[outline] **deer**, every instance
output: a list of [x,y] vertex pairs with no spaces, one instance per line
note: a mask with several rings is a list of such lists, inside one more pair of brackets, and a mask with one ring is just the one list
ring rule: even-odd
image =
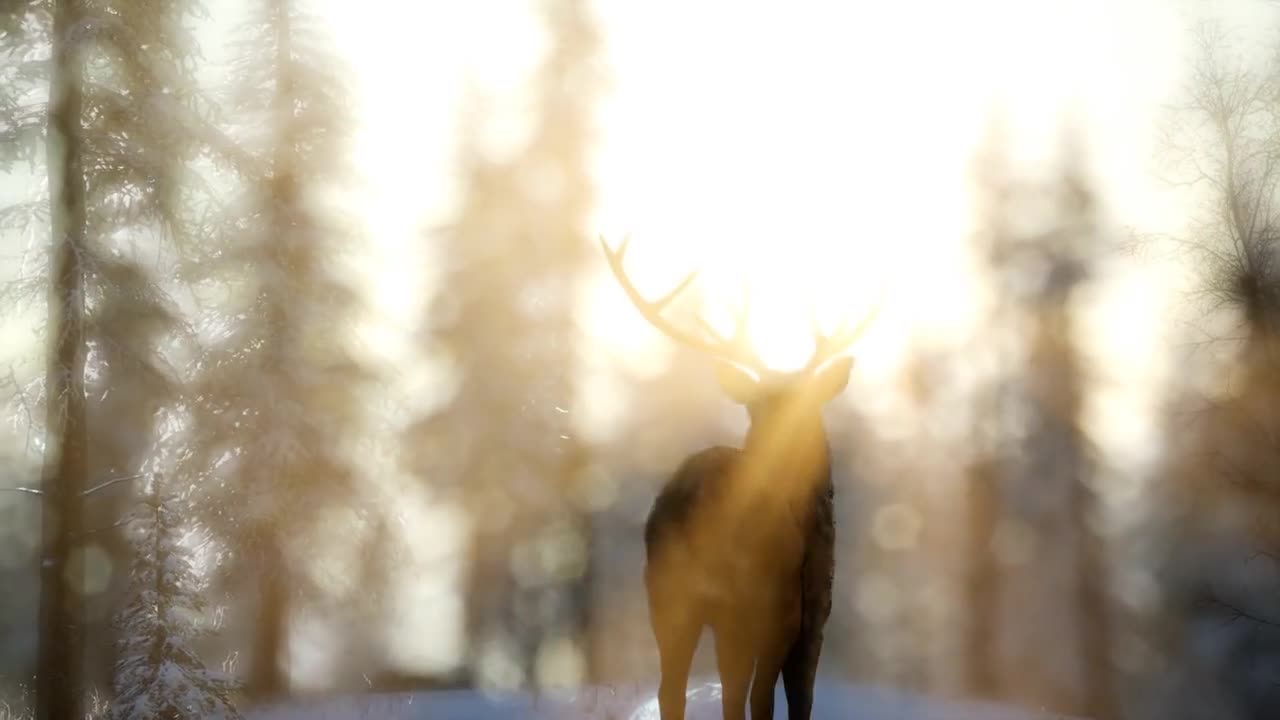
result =
[[697,330],[682,329],[664,317],[663,311],[696,280],[696,269],[657,300],[646,300],[627,275],[624,264],[630,236],[615,249],[601,236],[600,242],[614,279],[643,318],[665,336],[712,359],[718,384],[729,399],[745,407],[750,423],[741,447],[714,446],[686,457],[658,492],[644,525],[645,558],[644,577],[651,626],[660,659],[658,702],[661,720],[683,720],[691,661],[704,629],[712,630],[724,720],[743,720],[749,698],[752,720],[772,720],[776,685],[781,675],[790,720],[809,720],[824,629],[831,610],[835,562],[834,492],[829,444],[822,420],[823,406],[846,389],[854,359],[841,354],[856,341],[877,314],[878,304],[858,323],[843,322],[833,333],[822,333],[815,317],[812,321],[814,348],[809,360],[800,370],[784,372],[769,368],[748,343],[749,295],[735,313],[732,333],[725,337],[700,317]]

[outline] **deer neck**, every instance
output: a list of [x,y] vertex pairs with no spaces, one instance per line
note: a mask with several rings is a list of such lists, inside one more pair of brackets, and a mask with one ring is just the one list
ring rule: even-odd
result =
[[753,423],[746,436],[741,459],[744,481],[740,486],[750,499],[776,503],[778,508],[812,498],[817,490],[831,482],[829,442],[820,418],[812,420],[765,424]]

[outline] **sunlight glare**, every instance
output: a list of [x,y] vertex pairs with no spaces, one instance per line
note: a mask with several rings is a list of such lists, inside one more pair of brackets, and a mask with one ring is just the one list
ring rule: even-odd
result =
[[[670,3],[604,8],[615,90],[602,107],[597,173],[600,196],[594,224],[612,237],[633,232],[649,263],[665,266],[671,283],[690,270],[701,267],[707,319],[720,329],[744,282],[753,288],[751,338],[765,360],[783,369],[803,364],[812,349],[809,314],[816,309],[828,329],[844,316],[856,321],[912,262],[912,282],[929,281],[932,290],[956,297],[959,275],[948,261],[955,250],[965,211],[960,161],[970,145],[983,96],[972,91],[941,124],[930,122],[926,99],[902,92],[919,75],[938,88],[936,63],[906,56],[886,28],[914,24],[908,13],[830,5],[787,14],[713,4],[689,11],[708,24],[731,12],[738,31],[719,40],[719,51],[709,56],[695,22],[674,22]],[[895,293],[880,321],[903,322],[939,313],[938,302],[925,303],[926,292]],[[896,355],[902,334],[869,332],[854,353]],[[865,104],[871,93],[899,103],[891,114]],[[761,36],[787,50],[763,55],[752,49]],[[944,44],[962,42],[934,29],[911,27]],[[659,36],[665,52],[650,52]],[[886,54],[896,72],[884,73]],[[667,113],[668,107],[687,107],[689,112]],[[951,93],[956,83],[940,83]]]
[[[957,342],[974,326],[982,305],[982,280],[973,277],[964,235],[973,225],[969,163],[992,100],[1000,99],[1009,115],[1009,137],[1024,168],[1050,159],[1065,112],[1074,103],[1123,119],[1118,133],[1143,121],[1135,108],[1160,92],[1159,84],[1134,91],[1132,77],[1165,64],[1174,40],[1144,39],[1142,22],[1156,14],[1148,0],[1055,2],[1028,7],[1012,0],[982,0],[972,3],[928,3],[924,23],[920,7],[799,3],[792,12],[712,1],[695,7],[659,0],[648,4],[601,4],[613,84],[598,114],[601,135],[596,166],[598,201],[592,226],[614,239],[634,232],[636,249],[672,283],[691,269],[702,267],[707,317],[719,328],[742,283],[750,281],[759,294],[752,338],[771,364],[792,367],[808,352],[807,314],[816,304],[827,326],[867,311],[870,297],[884,290],[887,300],[875,323],[853,350],[862,371],[882,376],[894,372],[916,338],[936,343]],[[616,331],[595,338],[611,344],[631,322],[596,309],[595,318]],[[715,53],[706,50],[704,29],[721,25],[732,16],[734,31],[717,35]],[[1122,206],[1145,202],[1131,180],[1114,190]],[[1136,179],[1145,161],[1131,153],[1110,165],[1124,165]],[[1082,33],[1097,36],[1100,46],[1084,54],[1073,44]],[[1142,48],[1131,67],[1111,67],[1118,53],[1137,53]],[[635,314],[624,302],[611,304],[616,313]],[[757,52],[764,37],[777,52]],[[669,286],[653,277],[654,296]]]
[[[746,287],[753,297],[748,334],[761,359],[779,371],[801,367],[813,353],[812,314],[825,332],[881,306],[875,321],[852,347],[860,383],[888,389],[917,342],[961,348],[983,316],[992,288],[975,270],[966,236],[974,226],[970,161],[993,98],[1009,110],[1009,140],[1024,167],[1044,164],[1065,110],[1078,101],[1112,152],[1105,175],[1126,178],[1109,195],[1119,216],[1143,202],[1144,160],[1129,140],[1147,127],[1140,107],[1162,92],[1154,69],[1169,64],[1169,40],[1147,40],[1155,0],[1060,0],[1030,6],[1009,0],[893,5],[798,3],[783,11],[771,6],[655,0],[645,3],[593,3],[601,28],[608,86],[596,112],[592,210],[584,226],[599,263],[581,291],[582,365],[575,424],[595,439],[624,424],[631,380],[663,372],[676,346],[646,323],[613,281],[593,241],[599,232],[614,246],[629,232],[635,235],[626,270],[643,295],[658,298],[692,270],[700,273],[683,306],[669,308],[671,319],[687,326],[699,314],[724,333]],[[362,330],[370,346],[402,345],[436,286],[423,227],[446,227],[455,216],[461,187],[457,164],[460,139],[476,140],[482,153],[497,160],[522,143],[529,126],[530,84],[547,43],[532,3],[486,0],[461,5],[327,2],[337,38],[353,63],[359,86],[355,164],[369,186],[358,202],[376,255],[363,274],[374,305],[374,326]],[[461,634],[428,645],[391,629],[393,657],[405,664],[443,666],[462,652]],[[457,618],[459,598],[441,587],[399,601],[417,630]],[[1124,377],[1138,379],[1156,335],[1124,332],[1118,312],[1099,320],[1113,353],[1133,357]],[[896,590],[873,582],[860,597],[860,608],[871,615],[893,610]],[[847,401],[888,421],[873,397],[849,392]],[[1099,413],[1112,424],[1130,417],[1111,404]],[[457,539],[447,523],[431,525],[431,537]],[[426,366],[429,360],[405,351],[398,359]],[[1097,44],[1081,52],[1079,36],[1091,33]],[[434,366],[421,372],[441,385],[442,371]],[[1141,444],[1143,433],[1130,431],[1129,445]]]
[[[358,268],[372,305],[369,320],[358,331],[365,347],[391,357],[408,357],[408,330],[417,320],[438,280],[424,231],[446,225],[457,207],[459,188],[455,164],[460,139],[473,130],[484,149],[493,152],[519,145],[528,125],[525,99],[529,77],[544,49],[546,37],[529,4],[508,0],[485,0],[454,6],[376,0],[356,4],[324,0],[331,33],[354,79],[356,125],[351,149],[360,186],[355,200],[372,253]],[[485,124],[478,128],[464,127],[463,107],[477,98],[486,104]]]

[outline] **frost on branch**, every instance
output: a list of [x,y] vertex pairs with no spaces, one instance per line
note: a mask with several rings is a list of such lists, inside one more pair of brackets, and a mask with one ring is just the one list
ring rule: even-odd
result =
[[115,698],[107,715],[108,720],[175,720],[187,718],[238,720],[241,716],[233,702],[234,680],[205,667],[190,645],[203,630],[197,623],[205,606],[198,577],[190,559],[191,549],[182,543],[179,501],[164,490],[158,474],[133,523],[134,562],[131,568],[129,602],[116,617],[121,639],[114,680]]

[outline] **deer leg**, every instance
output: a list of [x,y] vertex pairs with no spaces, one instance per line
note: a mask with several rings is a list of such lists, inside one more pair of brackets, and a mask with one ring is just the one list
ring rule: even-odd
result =
[[757,658],[755,673],[751,688],[750,698],[751,716],[752,720],[772,720],[773,716],[776,685],[790,648],[790,635],[779,632],[766,651]]
[[688,675],[702,626],[694,620],[689,613],[669,610],[657,611],[651,614],[651,622],[660,655],[660,680],[658,697],[660,720],[684,720]]
[[782,673],[785,693],[787,700],[789,720],[810,720],[816,671],[823,641],[821,631],[803,633],[791,648],[783,664]]
[[747,696],[755,661],[752,645],[737,627],[715,627],[716,653],[717,664],[722,688],[722,711],[724,720],[745,720]]

